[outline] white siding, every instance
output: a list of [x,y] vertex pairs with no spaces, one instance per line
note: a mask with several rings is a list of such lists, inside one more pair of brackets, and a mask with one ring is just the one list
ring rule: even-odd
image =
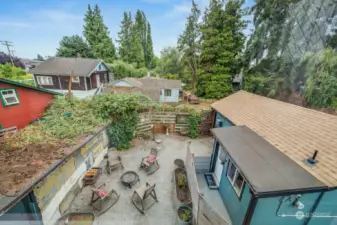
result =
[[179,101],[179,89],[171,89],[171,96],[167,96],[165,97],[164,95],[165,89],[161,89],[160,96],[160,102],[173,102],[178,103]]
[[117,87],[133,87],[133,85],[123,80],[122,80],[115,82],[114,86],[115,85]]

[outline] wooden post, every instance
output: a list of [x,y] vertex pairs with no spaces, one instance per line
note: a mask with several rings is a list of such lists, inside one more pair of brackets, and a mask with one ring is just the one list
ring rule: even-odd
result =
[[70,101],[71,95],[71,91],[72,79],[74,75],[73,69],[71,72],[69,81],[68,86],[68,91],[67,100]]

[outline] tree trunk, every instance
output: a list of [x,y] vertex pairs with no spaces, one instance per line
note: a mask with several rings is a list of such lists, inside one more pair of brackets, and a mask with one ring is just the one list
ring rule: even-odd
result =
[[196,71],[194,70],[192,70],[192,90],[194,94],[196,91]]

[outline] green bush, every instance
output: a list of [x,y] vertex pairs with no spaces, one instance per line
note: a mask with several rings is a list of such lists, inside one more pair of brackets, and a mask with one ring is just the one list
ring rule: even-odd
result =
[[138,111],[142,110],[155,105],[151,99],[146,96],[137,94],[114,94],[108,93],[106,94],[94,96],[90,103],[90,105],[96,115],[105,120],[108,121],[108,134],[109,138],[110,146],[114,145],[118,149],[128,149],[131,145],[130,141],[133,138],[138,120]]
[[198,138],[200,134],[200,131],[199,126],[202,119],[202,115],[201,117],[200,113],[194,112],[188,116],[188,136],[192,138]]

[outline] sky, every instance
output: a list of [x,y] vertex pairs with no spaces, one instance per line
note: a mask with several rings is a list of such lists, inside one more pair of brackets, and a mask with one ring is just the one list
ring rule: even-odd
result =
[[[44,56],[54,56],[59,43],[63,36],[70,36],[75,34],[82,35],[84,15],[89,4],[98,4],[100,8],[105,23],[109,29],[111,37],[115,44],[119,30],[124,11],[131,11],[133,15],[139,9],[144,11],[148,20],[151,24],[154,49],[155,54],[159,56],[160,52],[164,47],[171,46],[175,46],[179,35],[183,32],[185,26],[186,18],[190,12],[191,4],[191,0],[85,0],[1,0],[0,15],[0,41],[9,41],[13,43],[14,55],[23,58],[36,58],[37,54]],[[210,0],[195,0],[202,11],[208,6]],[[247,0],[245,6],[252,6],[253,0]],[[0,51],[8,52],[5,46],[0,45]],[[250,29],[245,32],[248,34]]]

